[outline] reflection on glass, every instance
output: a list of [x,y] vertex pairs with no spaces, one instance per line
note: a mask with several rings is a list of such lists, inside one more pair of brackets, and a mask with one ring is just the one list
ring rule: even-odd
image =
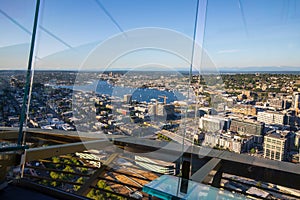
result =
[[[1,37],[0,42],[0,71],[1,69],[0,80],[0,122],[1,126],[12,127],[20,127],[19,119],[23,100],[24,93],[23,89],[25,85],[25,75],[24,70],[26,70],[27,66],[29,51],[29,47],[33,22],[35,3],[35,1],[28,1],[24,2],[15,0],[8,3],[5,1],[1,1],[0,16],[1,29],[0,32]],[[6,71],[8,70],[19,70],[17,71]]]
[[[299,163],[299,78],[298,73],[299,57],[299,26],[298,5],[296,1],[249,1],[243,0],[217,1],[195,0],[191,1],[179,0],[124,1],[92,0],[88,1],[74,0],[43,0],[41,6],[34,56],[29,98],[24,126],[26,134],[25,141],[30,148],[23,156],[22,180],[29,180],[43,186],[54,187],[75,195],[80,195],[95,199],[122,199],[126,198],[146,199],[152,196],[165,199],[174,198],[190,199],[207,198],[244,198],[248,195],[258,198],[276,198],[287,199],[299,196],[299,184],[293,180],[300,175],[299,167],[288,162]],[[4,132],[14,133],[17,127],[22,126],[19,120],[26,81],[25,72],[28,62],[35,1],[1,1],[0,22],[5,28],[1,29],[0,52],[0,125],[14,128],[0,128]],[[1,135],[2,147],[7,147],[13,140]],[[237,195],[229,191],[241,193]]]

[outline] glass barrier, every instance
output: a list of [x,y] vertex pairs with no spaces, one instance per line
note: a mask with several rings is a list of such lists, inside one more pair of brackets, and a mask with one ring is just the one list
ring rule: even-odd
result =
[[[91,174],[94,169],[70,167],[72,165],[91,165],[95,167],[100,167],[116,152],[120,152],[116,160],[107,164],[110,169],[114,169],[118,172],[129,171],[129,175],[135,175],[134,171],[139,170],[139,174],[147,173],[154,178],[161,173],[176,174],[180,173],[183,152],[194,143],[193,135],[198,132],[197,113],[195,109],[195,94],[190,86],[194,48],[201,49],[200,44],[194,44],[193,38],[195,33],[195,18],[198,12],[198,1],[143,1],[120,1],[116,2],[104,1],[68,1],[42,1],[37,33],[36,56],[28,116],[27,127],[40,129],[45,134],[61,134],[65,136],[75,136],[84,141],[87,137],[96,141],[102,140],[110,142],[108,146],[100,146],[96,148],[93,143],[85,143],[87,151],[81,152],[73,152],[65,156],[47,158],[46,162],[25,163],[23,177],[38,178],[40,183],[48,186],[52,186],[75,193],[82,194],[84,185],[71,188],[70,182],[79,182],[83,184],[86,178],[77,174]],[[162,146],[156,150],[138,152],[130,148],[121,148],[111,141],[116,138],[123,138],[132,141],[139,138],[137,145],[149,144],[153,141],[159,141]],[[51,148],[51,145],[67,143],[56,139],[46,139],[33,133],[28,129],[26,136],[26,144],[32,148],[37,147]],[[48,179],[43,181],[38,177],[42,172],[40,168],[36,169],[33,165],[51,169],[55,167],[61,172],[53,171],[47,175]],[[134,191],[130,187],[119,192],[124,195],[129,191],[131,195],[141,195],[141,190]],[[166,150],[175,152],[162,162],[159,155]],[[118,181],[122,178],[104,182],[109,189],[116,186],[112,181]],[[87,194],[91,197],[96,196],[98,190],[92,190]],[[76,161],[88,157],[91,161],[80,163]],[[141,186],[141,182],[137,181],[136,185]],[[129,180],[129,184],[133,184],[134,180]],[[57,163],[67,163],[71,165]]]
[[[78,0],[6,1],[0,0],[0,22],[5,28],[1,29],[0,52],[1,69],[0,80],[0,125],[3,132],[23,132],[22,144],[29,147],[22,159],[21,178],[44,186],[95,199],[120,199],[129,198],[144,199],[154,197],[165,199],[173,198],[190,199],[204,198],[209,199],[214,198],[244,199],[248,195],[261,198],[288,198],[298,196],[300,187],[285,180],[279,181],[272,176],[273,170],[295,173],[295,177],[300,174],[298,167],[290,162],[299,163],[299,107],[300,98],[299,81],[299,18],[297,1],[254,1],[240,0],[218,1],[196,0],[113,0]],[[0,140],[5,142],[2,146],[7,148],[7,136],[3,135]],[[23,101],[24,92],[30,94]],[[38,16],[34,29],[34,16]],[[280,183],[293,189],[282,187]]]
[[0,44],[0,69],[1,71],[0,78],[0,127],[19,127],[20,125],[19,120],[22,107],[24,92],[26,81],[25,77],[27,68],[33,22],[35,5],[35,1],[22,1],[14,0],[10,2],[1,1],[0,16],[1,29],[0,32],[1,37]]

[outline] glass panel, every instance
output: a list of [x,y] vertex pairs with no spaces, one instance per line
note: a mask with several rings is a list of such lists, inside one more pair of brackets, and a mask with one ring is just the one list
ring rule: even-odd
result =
[[[190,70],[193,53],[203,56],[206,64],[211,64],[207,55],[202,52],[200,45],[193,43],[197,5],[197,1],[157,1],[102,1],[42,0],[37,39],[37,47],[31,98],[28,113],[29,118],[27,126],[41,130],[28,129],[26,136],[27,144],[31,147],[48,146],[70,142],[79,142],[85,139],[110,141],[106,147],[86,144],[87,151],[70,152],[70,154],[47,158],[47,161],[36,161],[25,165],[24,177],[38,178],[36,174],[31,172],[32,165],[38,165],[37,174],[43,173],[41,167],[59,170],[46,174],[47,180],[37,182],[50,186],[54,186],[64,190],[72,185],[66,181],[82,183],[68,191],[81,193],[81,186],[87,178],[72,174],[67,175],[63,172],[82,173],[74,165],[88,165],[99,168],[119,151],[117,158],[107,166],[119,172],[126,170],[135,175],[134,170],[138,170],[140,174],[146,174],[150,177],[157,177],[157,174],[181,174],[182,152],[194,144],[194,139],[198,134],[198,114],[195,94],[189,83],[193,81],[190,73],[200,69],[200,63],[193,63],[195,69]],[[144,145],[139,152],[130,146],[123,149],[111,142],[119,138],[135,145]],[[97,190],[93,189],[86,196],[93,197],[99,195]],[[43,134],[54,134],[59,138],[44,139]],[[130,195],[140,195],[141,189],[136,192],[130,188]],[[153,140],[159,143],[159,149],[153,150]],[[116,187],[112,182],[104,181],[109,188]],[[164,156],[163,152],[173,150],[172,155]],[[94,171],[89,169],[83,173],[92,173]],[[121,190],[121,194],[126,195],[128,191]],[[66,139],[66,135],[77,139]],[[201,37],[197,35],[197,40],[201,42]],[[80,158],[83,162],[77,163]],[[123,163],[131,165],[126,167]],[[63,165],[57,163],[68,163]]]
[[1,0],[0,3],[1,6],[0,11],[0,22],[1,26],[0,35],[0,71],[1,69],[0,78],[0,126],[9,127],[15,127],[15,131],[20,124],[19,122],[24,94],[24,88],[26,80],[25,75],[27,68],[33,22],[34,17],[35,1],[33,0],[26,1],[18,0],[6,1],[8,0]]
[[[222,190],[229,190],[257,197],[267,198],[272,195],[280,199],[286,199],[285,193],[290,193],[279,184],[298,189],[291,174],[299,176],[300,170],[287,162],[299,162],[299,150],[292,144],[299,128],[299,53],[299,18],[297,1],[285,1],[234,0],[222,1],[192,0],[113,0],[42,0],[40,8],[34,57],[30,80],[25,78],[30,48],[29,43],[32,35],[35,1],[0,1],[1,38],[0,43],[0,125],[4,133],[0,139],[5,142],[6,133],[16,133],[18,126],[23,127],[20,117],[25,84],[30,84],[24,128],[25,142],[30,148],[22,158],[22,180],[27,180],[94,199],[120,199],[128,197],[140,199],[155,196],[168,199],[176,197],[185,199],[216,196],[232,198],[245,198]],[[0,189],[2,182],[6,166],[0,164]],[[276,179],[268,175],[280,170]],[[280,140],[287,144],[279,148]],[[300,193],[293,190],[292,198]],[[266,176],[273,183],[265,183]],[[7,130],[3,126],[16,127]],[[1,153],[0,161],[5,160]]]

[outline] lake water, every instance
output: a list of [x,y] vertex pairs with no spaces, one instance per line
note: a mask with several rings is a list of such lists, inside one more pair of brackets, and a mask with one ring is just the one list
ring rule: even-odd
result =
[[76,90],[89,91],[94,91],[99,94],[105,94],[116,97],[123,98],[123,96],[127,94],[131,94],[132,96],[132,100],[135,100],[139,102],[145,101],[149,103],[151,99],[157,99],[161,102],[165,101],[164,100],[164,99],[158,96],[165,96],[167,97],[166,102],[169,103],[176,101],[180,101],[185,99],[185,98],[181,93],[174,91],[176,92],[168,91],[163,91],[155,89],[143,88],[136,88],[126,87],[114,86],[110,84],[106,81],[99,80],[97,85],[97,81],[92,84],[88,85],[76,86],[58,86],[61,88],[67,88]]

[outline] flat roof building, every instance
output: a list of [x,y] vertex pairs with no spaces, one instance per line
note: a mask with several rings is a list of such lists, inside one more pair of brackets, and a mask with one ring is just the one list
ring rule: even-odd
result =
[[265,124],[263,122],[259,122],[255,120],[247,119],[232,119],[230,125],[230,130],[232,131],[240,133],[238,134],[253,135],[263,135],[264,133]]
[[175,175],[176,164],[171,162],[167,162],[163,161],[140,156],[135,156],[135,160],[136,164],[150,171],[160,173],[162,174]]
[[229,129],[230,123],[230,119],[228,118],[223,117],[214,115],[204,115],[204,117],[201,117],[199,121],[199,128],[200,128],[205,131],[212,132],[217,132],[221,130],[225,130]]
[[269,159],[281,161],[286,160],[288,159],[289,145],[289,140],[290,132],[288,131],[270,131],[264,138],[264,158],[269,158]]
[[283,125],[287,124],[287,118],[286,114],[280,112],[266,111],[264,112],[258,112],[257,115],[257,121],[264,122],[266,124],[276,124]]

